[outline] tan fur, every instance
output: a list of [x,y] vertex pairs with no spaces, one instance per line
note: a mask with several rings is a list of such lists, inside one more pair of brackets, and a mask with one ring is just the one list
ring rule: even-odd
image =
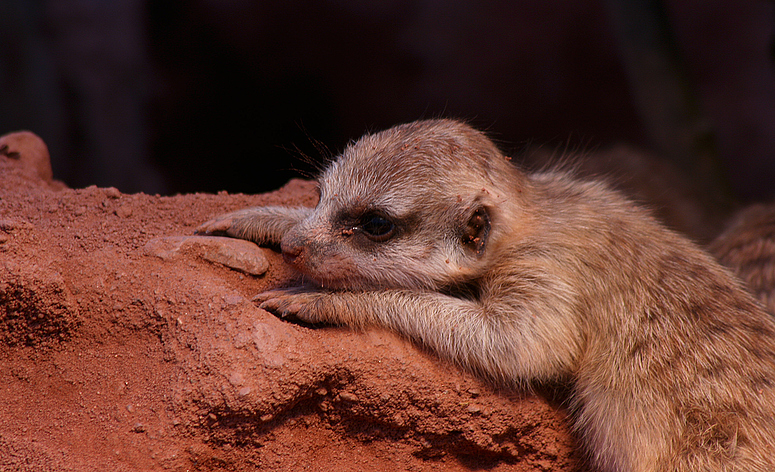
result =
[[710,252],[745,281],[747,286],[759,300],[765,304],[770,313],[775,314],[775,204],[766,205],[756,204],[741,211],[735,216],[727,229],[713,241],[709,248]]
[[574,424],[594,464],[600,471],[775,471],[775,322],[726,270],[688,240],[664,228],[645,211],[601,183],[579,181],[566,174],[549,172],[527,176],[515,168],[484,135],[456,121],[432,120],[406,124],[361,139],[347,148],[320,177],[321,199],[316,209],[255,208],[224,216],[200,227],[199,233],[225,233],[264,244],[280,242],[286,260],[318,287],[262,293],[262,308],[311,322],[329,322],[357,327],[382,326],[397,331],[458,364],[492,380],[514,385],[543,380],[572,379]]

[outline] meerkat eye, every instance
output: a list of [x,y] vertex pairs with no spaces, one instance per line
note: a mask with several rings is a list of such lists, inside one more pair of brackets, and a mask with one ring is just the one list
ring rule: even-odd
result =
[[389,220],[381,216],[372,214],[364,216],[360,225],[360,228],[366,236],[375,241],[380,242],[385,241],[392,237],[395,231],[395,224]]

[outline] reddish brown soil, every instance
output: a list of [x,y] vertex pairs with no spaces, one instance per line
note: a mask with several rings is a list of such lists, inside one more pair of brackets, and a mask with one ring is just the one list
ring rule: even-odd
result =
[[276,192],[262,195],[197,194],[168,197],[123,193],[111,188],[69,189],[51,179],[45,153],[31,144],[5,138],[9,146],[0,156],[0,470],[117,471],[195,470],[444,471],[487,470],[496,471],[573,470],[576,461],[565,413],[537,396],[496,390],[386,331],[355,332],[346,328],[302,326],[286,322],[256,307],[250,300],[255,293],[292,281],[293,275],[275,252],[238,241],[191,236],[195,226],[219,213],[257,204],[315,204],[315,189],[310,182],[295,180]]

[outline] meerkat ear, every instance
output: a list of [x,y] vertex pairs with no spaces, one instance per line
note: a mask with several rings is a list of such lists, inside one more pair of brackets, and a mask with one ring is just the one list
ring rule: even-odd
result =
[[476,257],[481,257],[484,253],[491,225],[489,215],[485,207],[479,207],[473,213],[463,228],[462,242],[464,247],[473,252]]

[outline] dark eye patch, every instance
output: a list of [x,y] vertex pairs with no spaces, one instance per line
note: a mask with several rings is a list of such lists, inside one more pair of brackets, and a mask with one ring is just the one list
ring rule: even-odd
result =
[[385,241],[391,238],[395,234],[396,226],[392,221],[385,217],[374,213],[368,213],[362,217],[357,227],[370,239],[377,242]]
[[382,243],[404,234],[418,223],[414,217],[400,219],[392,216],[381,209],[366,205],[360,206],[353,205],[339,212],[334,220],[336,225],[341,229],[341,234],[346,237],[355,237],[352,244],[364,244],[366,248],[372,243]]

